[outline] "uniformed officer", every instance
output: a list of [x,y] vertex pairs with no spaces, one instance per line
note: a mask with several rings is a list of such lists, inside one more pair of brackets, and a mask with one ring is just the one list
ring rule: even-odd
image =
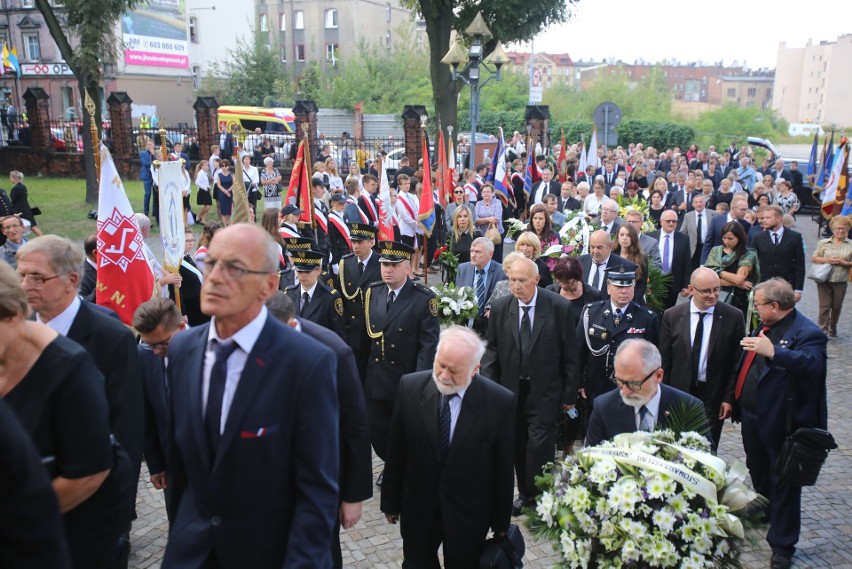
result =
[[344,218],[344,209],[347,202],[345,197],[341,194],[333,194],[330,199],[329,203],[331,210],[328,216],[328,230],[330,262],[333,271],[336,273],[338,269],[338,264],[344,255],[352,253],[350,230]]
[[311,250],[296,250],[291,252],[296,273],[298,284],[288,287],[285,292],[297,308],[297,313],[300,317],[330,329],[345,339],[343,321],[343,306],[341,296],[336,290],[329,288],[319,281],[323,255]]
[[372,224],[351,223],[348,225],[354,252],[343,257],[338,264],[339,291],[343,299],[346,339],[355,356],[361,381],[365,381],[367,364],[370,351],[370,341],[366,333],[365,322],[364,297],[367,286],[381,281],[381,275],[378,255],[373,252],[377,230]]
[[408,278],[413,247],[399,242],[383,241],[378,244],[382,281],[369,286],[365,293],[366,330],[372,344],[366,374],[365,392],[370,423],[372,445],[377,455],[384,460],[394,404],[400,379],[404,374],[431,369],[434,361],[440,329],[438,314],[437,299],[432,291]]
[[610,298],[590,303],[583,308],[577,327],[577,337],[581,339],[580,346],[580,368],[583,375],[583,387],[580,391],[581,396],[587,399],[589,413],[585,413],[588,421],[594,398],[615,388],[615,384],[612,379],[615,353],[623,340],[641,338],[657,344],[659,339],[659,327],[657,315],[651,310],[633,302],[635,287],[635,272],[620,264],[607,269],[607,290]]

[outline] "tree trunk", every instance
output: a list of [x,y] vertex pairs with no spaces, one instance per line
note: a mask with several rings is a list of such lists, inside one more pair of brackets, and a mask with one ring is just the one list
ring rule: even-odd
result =
[[[81,77],[78,81],[78,88],[83,109],[82,116],[83,130],[82,134],[84,159],[86,176],[86,202],[93,205],[97,205],[99,188],[95,160],[95,152],[99,151],[100,132],[101,122],[98,118],[102,115],[101,110],[99,86],[97,79],[87,81]],[[86,93],[87,89],[95,104],[95,116],[91,117],[85,107]],[[97,127],[98,136],[96,140],[92,139],[91,127],[92,119]]]
[[450,66],[440,62],[449,49],[453,16],[452,5],[446,5],[442,2],[429,2],[425,0],[421,0],[421,12],[424,16],[426,23],[426,31],[429,39],[430,53],[430,73],[433,92],[434,108],[442,129],[448,141],[447,125],[453,125],[454,132],[458,133],[457,109],[458,103],[458,82],[453,82]]

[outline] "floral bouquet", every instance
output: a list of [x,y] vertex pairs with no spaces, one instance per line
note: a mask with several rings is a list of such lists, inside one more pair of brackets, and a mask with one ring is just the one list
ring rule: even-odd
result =
[[456,273],[459,265],[459,257],[452,252],[452,243],[450,238],[448,238],[447,243],[443,246],[437,249],[434,254],[433,261],[439,263],[445,272],[446,276],[445,280],[448,282],[454,282]]
[[457,288],[451,283],[430,287],[437,297],[438,315],[441,325],[447,326],[455,324],[464,325],[471,319],[478,315],[478,306],[474,289],[470,287],[461,287]]
[[749,471],[739,461],[728,468],[723,460],[710,454],[708,440],[694,431],[677,435],[669,429],[653,433],[639,432],[619,435],[611,442],[580,450],[573,456],[554,465],[553,470],[536,481],[543,491],[529,524],[539,536],[549,538],[562,556],[561,567],[676,567],[685,568],[740,567],[738,546],[744,538],[743,521],[731,512],[744,512],[746,524],[756,509],[746,507],[765,505],[765,500],[747,488],[744,481]]
[[516,240],[519,235],[525,231],[526,231],[528,226],[526,222],[516,218],[509,218],[503,221],[506,232],[506,237]]
[[559,232],[560,243],[552,246],[541,254],[546,257],[557,258],[566,255],[578,257],[588,252],[589,237],[593,230],[592,226],[587,222],[582,212],[573,211],[566,214],[566,220]]
[[619,215],[624,220],[628,211],[634,210],[643,214],[643,224],[641,233],[649,234],[657,229],[653,221],[650,217],[650,207],[648,202],[637,197],[632,199],[619,195],[616,200],[619,206]]

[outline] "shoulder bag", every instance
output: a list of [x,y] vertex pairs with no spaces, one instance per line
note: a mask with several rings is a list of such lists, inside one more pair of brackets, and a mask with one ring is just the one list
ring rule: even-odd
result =
[[499,232],[497,228],[495,223],[490,223],[485,233],[485,237],[492,241],[495,245],[499,245],[502,241],[502,237]]
[[808,278],[818,283],[822,283],[826,282],[833,266],[828,263],[812,263],[807,272],[807,278]]
[[505,536],[500,537],[496,536],[486,540],[480,559],[479,569],[521,569],[523,565],[522,559],[525,552],[525,542],[519,527],[515,524],[510,524]]

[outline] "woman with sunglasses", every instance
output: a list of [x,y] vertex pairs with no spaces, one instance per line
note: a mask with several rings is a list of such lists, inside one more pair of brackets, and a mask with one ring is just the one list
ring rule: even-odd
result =
[[233,175],[230,170],[230,163],[227,159],[223,159],[220,164],[220,169],[215,176],[215,185],[219,188],[218,198],[219,210],[221,219],[224,226],[229,226],[233,203],[232,187],[233,185]]
[[473,218],[474,212],[473,208],[467,202],[464,188],[461,186],[457,186],[453,189],[452,200],[446,207],[444,215],[446,227],[452,227],[455,210],[460,206],[466,207],[470,210],[471,218]]

